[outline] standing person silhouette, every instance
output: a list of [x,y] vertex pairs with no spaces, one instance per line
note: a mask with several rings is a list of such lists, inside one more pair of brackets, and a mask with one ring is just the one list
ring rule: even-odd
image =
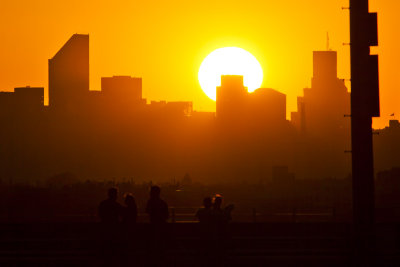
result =
[[222,195],[216,194],[214,198],[211,217],[212,227],[214,238],[214,243],[213,241],[214,249],[214,256],[216,261],[220,263],[224,262],[225,255],[229,237],[228,232],[228,224],[231,219],[231,213],[234,207],[233,205],[229,205],[222,210]]
[[166,223],[169,216],[168,206],[166,202],[160,198],[161,189],[157,186],[152,186],[150,192],[150,198],[147,203],[146,210],[146,211],[149,215],[151,223],[157,225],[164,224]]
[[210,197],[206,197],[203,201],[203,205],[204,207],[199,209],[196,213],[196,217],[202,225],[203,224],[210,224],[211,220],[211,216],[212,210],[211,211],[212,204],[212,200]]
[[212,215],[214,223],[216,223],[217,227],[220,227],[225,228],[230,220],[232,219],[231,214],[232,210],[234,209],[234,205],[231,204],[222,209],[222,197],[220,194],[216,194],[214,198],[213,204]]
[[152,242],[151,246],[152,254],[150,260],[156,262],[151,262],[151,264],[157,264],[155,265],[163,264],[164,256],[164,252],[166,244],[167,234],[167,220],[169,216],[168,206],[166,202],[160,198],[161,189],[157,186],[152,186],[150,192],[150,198],[147,203],[146,207],[146,211],[149,215],[151,225],[152,237]]
[[132,251],[134,251],[136,247],[137,241],[137,231],[136,227],[137,215],[137,207],[135,199],[131,193],[127,193],[124,200],[125,206],[123,207],[122,220],[122,230],[124,231],[122,251],[122,255],[123,265],[134,265],[136,259],[132,255]]
[[205,266],[209,265],[209,263],[213,261],[212,257],[214,249],[213,244],[213,238],[215,235],[215,230],[213,226],[213,222],[212,205],[213,205],[211,197],[207,197],[203,199],[203,208],[198,209],[195,216],[199,221],[198,229],[199,239],[199,243],[201,250],[202,256],[199,258],[201,266]]
[[118,193],[118,189],[114,187],[113,187],[108,190],[108,198],[100,203],[99,208],[99,216],[102,223],[110,225],[111,224],[117,224],[121,215],[122,210],[122,206],[117,202]]
[[125,196],[125,200],[124,201],[126,206],[123,208],[122,221],[125,225],[130,226],[131,226],[136,223],[137,219],[137,207],[135,199],[131,193],[127,193]]
[[114,266],[119,264],[121,256],[120,257],[121,237],[119,227],[119,223],[122,211],[122,206],[117,202],[118,194],[118,189],[114,187],[108,190],[108,198],[100,203],[98,212],[101,222],[101,231],[100,235],[102,239],[102,249],[101,254],[103,258],[104,262],[104,266]]

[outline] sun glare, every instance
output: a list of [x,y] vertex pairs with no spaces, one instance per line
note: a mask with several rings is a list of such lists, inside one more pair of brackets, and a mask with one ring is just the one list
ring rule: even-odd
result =
[[263,79],[263,72],[261,66],[255,57],[247,51],[243,49],[235,47],[224,47],[213,51],[203,60],[198,73],[198,77],[201,88],[210,99],[216,100],[216,87],[221,85],[221,75],[244,75],[244,85],[248,87],[248,91],[251,92],[260,87]]

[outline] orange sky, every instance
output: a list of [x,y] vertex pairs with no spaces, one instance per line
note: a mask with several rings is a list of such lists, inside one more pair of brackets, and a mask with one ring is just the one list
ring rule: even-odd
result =
[[[348,1],[342,0],[323,1],[319,0],[288,0],[284,1],[266,0],[250,0],[242,1],[229,0],[175,1],[82,0],[43,0],[29,1],[2,0],[0,11],[0,90],[8,91],[18,86],[43,86],[47,89],[48,61],[73,33],[90,33],[90,86],[92,90],[100,90],[100,76],[127,75],[143,77],[143,97],[153,100],[193,100],[195,110],[215,111],[215,103],[202,92],[197,79],[197,73],[202,60],[215,49],[226,46],[237,46],[249,51],[258,59],[264,70],[263,87],[270,87],[287,94],[288,114],[296,109],[296,97],[302,94],[302,88],[310,86],[312,71],[312,51],[326,49],[326,32],[330,32],[331,48],[338,51],[339,77],[349,78],[349,47],[341,44],[349,42],[348,11],[340,8],[348,5]],[[370,0],[370,11],[378,11],[380,47],[372,51],[380,55],[381,107],[382,118],[375,120],[374,127],[385,127],[392,112],[400,119],[400,78],[398,64],[400,60],[400,22],[396,14],[400,7],[400,1],[386,0]]]

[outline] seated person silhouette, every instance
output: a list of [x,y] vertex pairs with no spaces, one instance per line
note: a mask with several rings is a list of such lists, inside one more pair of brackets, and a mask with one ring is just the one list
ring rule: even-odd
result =
[[99,216],[102,223],[109,224],[116,224],[119,222],[120,214],[121,216],[122,207],[117,201],[118,193],[118,189],[114,187],[108,190],[108,199],[105,200],[100,203],[99,208]]
[[210,197],[206,197],[203,201],[204,208],[200,208],[195,215],[201,224],[209,224],[211,223],[212,209],[211,211],[212,204],[212,200]]
[[160,198],[161,189],[157,186],[152,186],[150,192],[150,198],[147,203],[146,209],[146,213],[148,213],[150,218],[150,222],[153,224],[162,224],[166,223],[169,216],[168,206],[167,203]]
[[137,219],[137,206],[135,200],[136,199],[132,196],[133,195],[129,193],[125,195],[125,201],[124,201],[126,206],[124,208],[123,206],[122,222],[128,225],[133,224],[135,224]]

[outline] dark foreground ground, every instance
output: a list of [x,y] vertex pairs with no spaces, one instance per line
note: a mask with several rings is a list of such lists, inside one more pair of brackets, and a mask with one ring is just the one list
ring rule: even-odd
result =
[[[151,228],[149,224],[138,224],[128,243],[123,228],[119,229],[122,237],[111,245],[105,241],[100,225],[95,223],[38,223],[36,224],[1,224],[0,247],[0,266],[107,266],[111,264],[119,266],[232,266],[356,266],[353,262],[353,241],[352,228],[351,224],[327,223],[288,223],[284,224],[260,223],[232,223],[229,227],[229,236],[223,241],[215,242],[215,240],[205,238],[198,224],[192,223],[174,223],[168,224],[168,235],[163,252],[153,252],[151,240]],[[370,261],[375,266],[400,266],[400,224],[378,224],[376,228],[376,239],[374,252]],[[219,247],[218,252],[213,249]]]

